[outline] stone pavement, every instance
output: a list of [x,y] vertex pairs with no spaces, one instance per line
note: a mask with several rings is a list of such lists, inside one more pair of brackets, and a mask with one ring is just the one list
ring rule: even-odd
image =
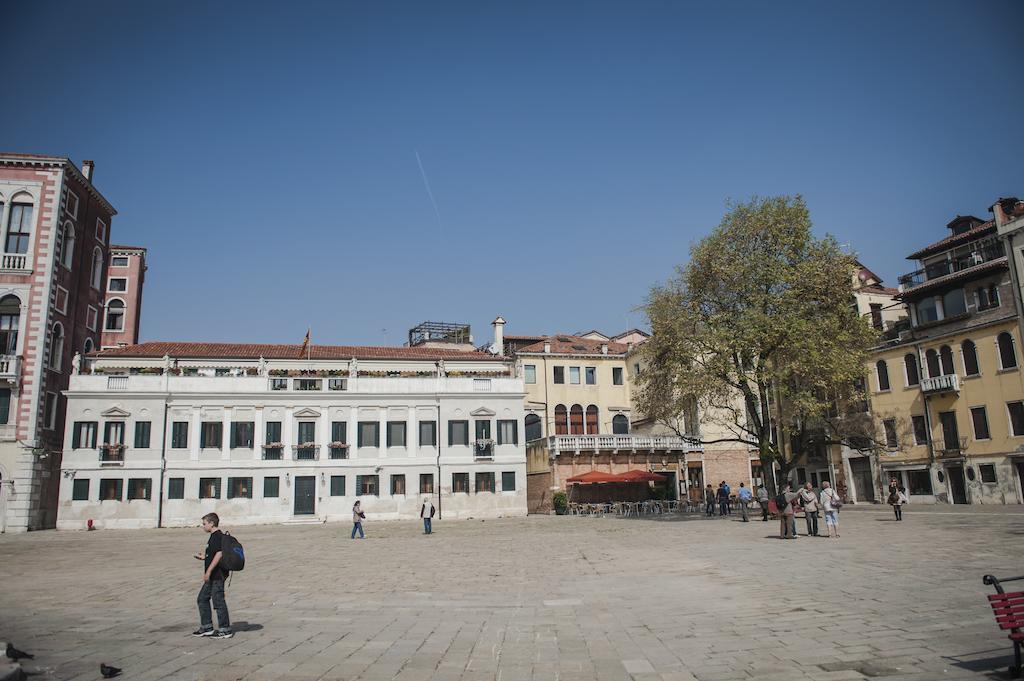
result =
[[1024,514],[1020,507],[958,508],[909,506],[899,524],[884,507],[844,508],[840,540],[801,536],[797,541],[776,540],[777,524],[684,515],[636,519],[537,516],[521,519],[435,522],[435,535],[422,536],[418,522],[367,522],[367,540],[350,541],[348,524],[239,527],[250,564],[227,589],[236,636],[227,642],[191,638],[202,566],[190,556],[206,542],[198,529],[36,533],[0,536],[0,636],[37,655],[27,667],[42,679],[98,679],[100,661],[125,668],[124,679],[426,681],[634,680],[649,681],[920,679],[1003,679],[1013,648],[994,624],[981,575],[1024,575]]

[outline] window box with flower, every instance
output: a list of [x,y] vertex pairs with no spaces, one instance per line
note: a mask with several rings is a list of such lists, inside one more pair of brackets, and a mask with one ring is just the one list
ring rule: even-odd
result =
[[338,441],[331,441],[328,446],[330,459],[348,459],[348,453],[349,445],[346,443]]
[[99,456],[101,465],[123,465],[124,461],[124,452],[126,448],[124,444],[116,443],[106,443],[99,446]]
[[284,446],[282,442],[271,442],[263,445],[263,460],[281,460]]
[[304,442],[297,444],[294,448],[294,456],[295,460],[318,460],[319,446],[312,442]]

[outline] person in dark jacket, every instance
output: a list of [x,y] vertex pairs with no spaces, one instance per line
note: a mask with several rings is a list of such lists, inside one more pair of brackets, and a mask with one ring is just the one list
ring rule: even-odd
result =
[[706,509],[706,516],[713,516],[715,511],[716,501],[716,495],[714,490],[710,483],[706,487],[704,493],[704,498]]
[[436,510],[429,497],[424,497],[422,506],[421,507],[420,516],[423,521],[424,527],[424,534],[432,534],[432,519]]
[[[223,534],[219,528],[219,516],[215,513],[208,513],[202,517],[203,530],[210,535],[205,551],[195,554],[194,558],[204,561],[204,571],[203,584],[197,599],[201,622],[200,628],[193,632],[194,637],[211,637],[217,639],[227,639],[233,637],[225,595],[225,582],[228,572],[219,566],[222,556]],[[218,629],[214,631],[211,601],[217,613]]]

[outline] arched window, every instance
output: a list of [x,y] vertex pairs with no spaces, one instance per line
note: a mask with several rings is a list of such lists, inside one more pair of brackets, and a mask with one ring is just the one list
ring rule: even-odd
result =
[[929,349],[926,353],[926,363],[929,377],[935,377],[941,375],[941,370],[940,370],[938,354],[935,349]]
[[999,297],[997,284],[993,283],[988,286],[977,289],[977,294],[979,310],[984,310],[999,306]]
[[101,249],[97,247],[94,250],[92,261],[91,282],[92,287],[100,291],[101,287],[103,268],[103,258]]
[[976,347],[974,342],[968,339],[961,344],[961,348],[965,375],[970,376],[978,375],[980,373]]
[[878,386],[879,391],[886,391],[890,390],[890,383],[887,368],[887,364],[885,360],[880,360],[876,363],[876,367]]
[[62,238],[60,258],[61,264],[68,269],[71,269],[73,261],[75,241],[75,232],[73,223],[70,221],[66,221],[62,231]]
[[563,435],[568,434],[568,428],[567,411],[565,406],[560,404],[555,407],[555,425],[556,435]]
[[108,302],[106,313],[106,321],[104,326],[104,330],[109,331],[123,331],[124,327],[125,303],[117,298]]
[[947,345],[943,345],[940,349],[939,354],[942,371],[942,375],[951,375],[955,373],[951,348]]
[[525,433],[526,441],[528,442],[543,438],[543,426],[541,418],[535,414],[528,414],[525,418]]
[[62,325],[58,322],[53,325],[51,332],[51,337],[49,363],[50,368],[57,371],[61,371],[64,346],[64,333]]
[[9,355],[17,354],[18,337],[20,321],[20,311],[21,307],[20,300],[15,296],[9,295],[0,300],[0,354]]
[[1017,367],[1017,360],[1015,354],[1014,341],[1010,333],[1005,332],[998,334],[997,341],[999,352],[1001,368],[1006,369]]
[[920,381],[918,366],[918,362],[916,354],[911,353],[904,356],[906,380],[906,384],[908,387],[918,385]]
[[571,406],[570,413],[570,434],[575,435],[584,434],[584,416],[582,407],[578,404]]
[[19,198],[23,201],[31,199],[26,194],[15,197],[10,209],[5,246],[5,252],[11,254],[27,254],[32,226],[33,207],[31,203],[19,203]]
[[589,405],[586,410],[586,434],[598,434],[599,430],[599,426],[598,409],[596,405]]
[[629,422],[627,417],[622,414],[618,414],[612,418],[612,426],[613,434],[629,434]]
[[92,338],[86,338],[83,349],[83,354],[87,354],[93,351],[94,347],[94,343]]

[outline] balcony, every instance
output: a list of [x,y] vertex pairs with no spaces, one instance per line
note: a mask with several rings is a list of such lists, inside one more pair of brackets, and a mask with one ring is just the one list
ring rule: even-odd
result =
[[24,254],[10,254],[4,253],[0,258],[0,271],[11,272],[28,272],[28,256]]
[[939,376],[923,378],[920,380],[920,384],[922,392],[932,394],[936,394],[946,392],[959,392],[958,377],[956,374],[948,374]]
[[308,443],[302,443],[293,447],[293,460],[319,460],[319,446]]
[[124,459],[125,445],[121,444],[104,444],[99,447],[99,461],[102,466],[124,466]]
[[263,445],[263,460],[281,460],[283,457],[283,450],[284,448],[282,443],[272,443]]
[[616,435],[556,435],[547,437],[547,448],[556,454],[560,451],[654,451],[658,450],[667,451],[701,451],[702,447],[683,438],[675,436]]
[[1005,256],[1005,251],[1001,242],[996,242],[966,255],[928,265],[922,269],[900,276],[898,280],[904,291],[908,290],[944,276],[969,269],[975,266],[1001,258]]
[[339,442],[331,442],[328,446],[330,459],[348,459],[348,453],[349,445]]
[[20,373],[20,357],[13,355],[0,355],[0,381],[5,381],[17,384]]
[[493,460],[494,456],[494,439],[476,439],[474,445],[474,460]]

